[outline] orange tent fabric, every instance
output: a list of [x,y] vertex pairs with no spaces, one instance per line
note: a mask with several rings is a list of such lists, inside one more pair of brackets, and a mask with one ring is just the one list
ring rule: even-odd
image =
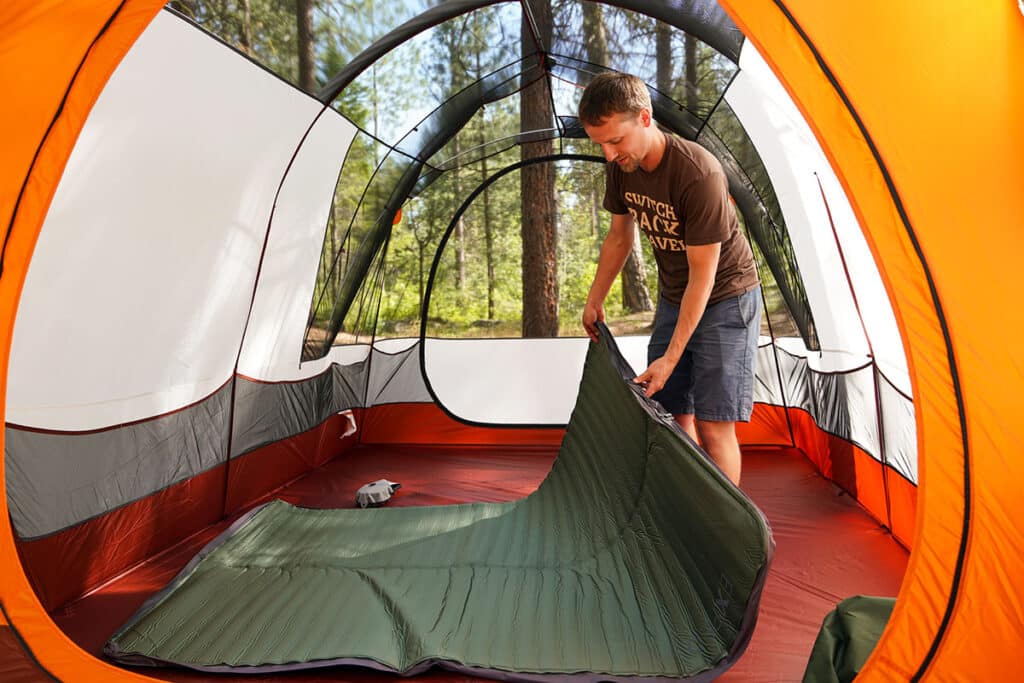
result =
[[[1024,569],[1024,534],[1017,523],[1024,473],[1018,403],[1024,370],[1016,351],[1024,320],[1013,294],[1022,214],[1017,198],[1024,181],[1019,155],[1024,148],[1024,93],[1018,83],[1024,67],[1024,19],[1016,3],[945,3],[925,7],[876,2],[845,5],[804,0],[723,0],[723,5],[774,68],[815,131],[847,191],[885,279],[907,347],[917,407],[921,479],[911,562],[890,623],[861,676],[867,681],[973,678],[998,681],[1017,668],[1017,649],[1024,638],[1017,578]],[[152,0],[15,0],[0,8],[0,88],[15,95],[0,112],[5,136],[5,162],[0,169],[0,215],[7,231],[0,288],[1,354],[0,386],[4,387],[15,311],[35,240],[71,149],[93,103],[120,59],[164,3]],[[51,621],[29,587],[16,553],[4,496],[0,496],[0,601],[15,642],[24,643],[43,679],[102,681],[150,680],[112,667],[78,649]]]
[[[157,1],[121,2],[111,0],[69,3],[50,0],[6,3],[0,10],[0,88],[15,95],[0,112],[0,126],[5,132],[5,162],[0,167],[0,219],[8,233],[4,246],[3,272],[0,278],[0,344],[3,360],[0,364],[0,385],[6,393],[8,360],[17,304],[35,241],[69,155],[88,113],[117,64],[163,4]],[[143,680],[147,678],[116,669],[82,652],[57,628],[43,610],[24,576],[15,548],[5,495],[0,498],[0,603],[19,640],[25,644],[35,658],[40,678],[83,681]]]
[[944,3],[927,7],[902,3],[821,3],[809,1],[725,0],[724,7],[770,63],[808,120],[846,189],[886,282],[906,345],[916,401],[921,475],[914,548],[890,624],[859,677],[866,681],[945,679],[1001,680],[1017,668],[1019,644],[1024,641],[1018,577],[1024,568],[1024,539],[1018,523],[1024,467],[1017,456],[1024,444],[1018,420],[1022,372],[1016,341],[1024,331],[1024,321],[1011,293],[1018,288],[1011,260],[1021,244],[1019,193],[1024,181],[1019,155],[1024,148],[1024,95],[1018,80],[1024,66],[1024,19],[1015,3]]

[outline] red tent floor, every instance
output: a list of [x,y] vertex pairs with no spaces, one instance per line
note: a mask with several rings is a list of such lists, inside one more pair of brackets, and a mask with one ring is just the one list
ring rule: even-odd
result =
[[[742,487],[768,517],[778,546],[763,594],[758,624],[745,655],[720,681],[735,682],[799,681],[823,617],[839,600],[857,594],[895,596],[905,571],[908,555],[858,504],[817,473],[807,459],[793,449],[745,449]],[[298,479],[272,495],[306,507],[354,507],[354,491],[363,484],[383,477],[403,484],[390,503],[395,506],[514,500],[533,491],[549,471],[555,449],[398,447],[361,446]],[[226,521],[193,536],[96,591],[52,615],[59,626],[84,649],[98,655],[105,640],[154,592],[168,582],[198,550],[228,525]],[[350,681],[362,683],[384,683],[398,677],[340,667],[308,672],[299,672],[259,678],[292,683],[315,681]],[[146,669],[141,672],[166,681],[253,682],[252,676],[204,674],[170,669]],[[449,683],[482,680],[433,670],[412,680],[422,683]]]

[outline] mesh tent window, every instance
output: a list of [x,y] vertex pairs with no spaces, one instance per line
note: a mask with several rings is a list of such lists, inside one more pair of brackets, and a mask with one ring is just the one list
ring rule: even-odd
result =
[[[352,103],[339,107],[348,87],[357,89],[356,99],[374,90],[375,70],[403,64],[419,69],[415,55],[432,46],[453,46],[454,36],[467,36],[468,45],[479,45],[498,35],[513,40],[511,46],[488,48],[484,60],[455,69],[455,57],[438,76],[441,85],[433,97],[444,101],[415,124],[398,124],[386,133],[407,168],[367,233],[373,236],[366,244],[367,251],[354,263],[353,277],[366,273],[371,253],[376,254],[393,230],[391,219],[405,200],[454,168],[520,145],[532,135],[557,136],[560,141],[583,133],[573,116],[579,88],[595,73],[608,67],[636,72],[668,91],[651,90],[657,119],[670,130],[703,143],[720,157],[730,177],[730,186],[751,239],[756,242],[779,292],[808,349],[818,348],[811,313],[774,193],[754,148],[724,101],[724,93],[735,76],[738,45],[727,21],[699,24],[704,42],[689,34],[666,32],[669,38],[658,45],[659,53],[639,54],[628,47],[658,34],[665,18],[657,8],[644,8],[656,16],[647,16],[629,2],[613,7],[583,1],[561,4],[552,19],[556,27],[580,26],[580,16],[599,10],[606,24],[627,31],[627,40],[609,41],[603,66],[586,60],[595,56],[580,31],[554,30],[552,41],[534,53],[520,54],[514,28],[520,7],[527,7],[526,22],[533,18],[528,4],[450,3],[427,11],[383,38],[343,69],[321,92],[321,98],[331,97],[342,112],[359,113]],[[460,133],[481,107],[514,98],[524,85],[539,80],[547,84],[556,115],[548,131],[517,131],[514,124],[467,144],[461,144]],[[323,356],[340,333],[354,297],[349,286],[342,285],[334,295],[325,295],[335,303],[331,316],[324,317],[324,293],[321,289],[309,319],[320,319],[317,339],[306,338],[302,360]],[[677,28],[698,19],[706,23],[710,10],[707,3],[683,3],[671,17]],[[692,78],[692,60],[699,58],[707,63],[699,83]],[[342,257],[325,241],[324,268]],[[458,141],[441,163],[433,161],[452,139]],[[664,60],[673,57],[680,68],[666,72]],[[320,273],[318,283],[337,283],[338,279]],[[485,75],[479,72],[505,60],[512,60]],[[501,19],[511,28],[494,31]],[[464,86],[445,100],[446,92]],[[458,187],[468,194],[472,187]]]

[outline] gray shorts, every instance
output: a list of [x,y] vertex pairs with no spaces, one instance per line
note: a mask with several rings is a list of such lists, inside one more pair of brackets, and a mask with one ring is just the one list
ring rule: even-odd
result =
[[[717,302],[707,307],[678,364],[663,389],[653,396],[673,415],[694,414],[698,420],[724,422],[749,421],[753,406],[753,378],[762,307],[760,289],[756,288],[749,292]],[[679,308],[659,298],[654,330],[648,346],[648,363],[662,356],[667,348],[679,316]]]

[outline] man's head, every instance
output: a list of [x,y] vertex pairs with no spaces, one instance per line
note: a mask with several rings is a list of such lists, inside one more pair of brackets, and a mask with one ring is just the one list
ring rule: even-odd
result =
[[634,172],[657,149],[662,137],[656,127],[652,127],[651,102],[649,93],[644,82],[635,76],[616,72],[605,72],[596,76],[585,89],[578,108],[579,119],[591,140],[600,145],[606,159],[617,163],[626,172]]
[[652,109],[651,99],[647,87],[641,79],[630,74],[608,71],[596,75],[585,89],[580,101],[578,111],[580,121],[585,126],[598,126],[606,119],[616,114],[625,114],[637,116],[644,110],[650,113]]

